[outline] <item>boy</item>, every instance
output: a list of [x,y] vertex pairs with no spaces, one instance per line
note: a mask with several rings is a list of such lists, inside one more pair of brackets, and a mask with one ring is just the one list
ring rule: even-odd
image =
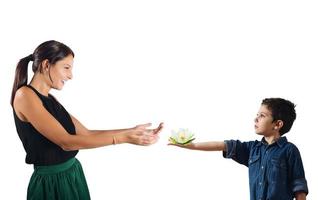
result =
[[289,131],[293,123],[296,118],[295,105],[291,102],[287,100],[279,98],[268,98],[263,100],[255,121],[255,130],[256,134],[264,136],[261,141],[242,142],[238,140],[227,140],[223,142],[213,142],[191,143],[187,145],[169,144],[184,148],[196,150],[213,151],[223,151],[224,158],[230,158],[241,164],[246,165],[249,169],[250,200],[291,200],[295,198],[298,200],[305,200],[308,193],[308,189],[300,153],[295,145],[287,141],[287,138],[281,136]]

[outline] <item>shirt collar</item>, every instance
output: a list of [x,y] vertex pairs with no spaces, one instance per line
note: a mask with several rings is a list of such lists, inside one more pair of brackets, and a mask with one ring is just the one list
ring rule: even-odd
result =
[[[275,144],[276,144],[280,147],[282,147],[285,143],[289,142],[288,141],[286,137],[280,137],[277,141],[272,144],[272,145]],[[268,144],[265,139],[264,136],[261,141],[262,142],[258,144],[260,145],[263,144],[264,145],[268,145]]]

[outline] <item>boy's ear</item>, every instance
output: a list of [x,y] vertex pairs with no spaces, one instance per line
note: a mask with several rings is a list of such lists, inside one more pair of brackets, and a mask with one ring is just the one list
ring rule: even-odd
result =
[[278,120],[277,119],[276,124],[274,127],[275,130],[278,130],[282,128],[283,126],[283,121],[282,120]]

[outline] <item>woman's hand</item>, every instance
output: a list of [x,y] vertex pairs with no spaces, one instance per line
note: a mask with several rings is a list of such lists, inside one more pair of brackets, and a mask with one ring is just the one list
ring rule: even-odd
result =
[[131,129],[127,132],[128,143],[134,144],[137,145],[141,145],[145,146],[153,144],[157,142],[159,138],[159,133],[163,128],[163,123],[160,123],[158,127],[154,129],[147,128],[151,126],[151,123],[146,123],[148,124],[144,124],[138,125]]

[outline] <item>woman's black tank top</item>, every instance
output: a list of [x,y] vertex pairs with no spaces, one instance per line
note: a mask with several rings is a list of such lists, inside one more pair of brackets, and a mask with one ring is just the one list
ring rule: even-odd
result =
[[[13,108],[16,128],[19,136],[23,144],[24,148],[26,152],[26,157],[25,162],[29,164],[40,165],[52,165],[61,163],[66,161],[71,158],[75,157],[79,150],[73,151],[65,151],[59,146],[52,142],[46,138],[39,132],[33,127],[31,123],[22,121],[18,118]],[[26,86],[30,88],[35,92],[42,102],[43,105],[47,110],[64,128],[68,133],[74,135],[76,134],[75,127],[69,114],[65,109],[52,95],[46,96],[39,93],[36,89],[29,85]]]

